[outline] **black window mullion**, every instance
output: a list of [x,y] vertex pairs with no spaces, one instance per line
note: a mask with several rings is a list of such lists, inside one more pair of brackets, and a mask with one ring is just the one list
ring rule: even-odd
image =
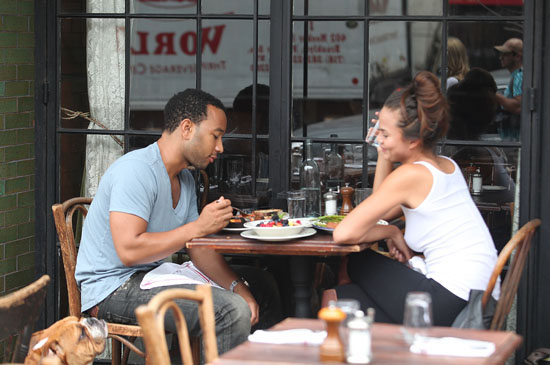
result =
[[251,168],[252,186],[251,193],[254,198],[256,195],[256,157],[257,145],[256,147],[257,139],[257,115],[256,111],[257,107],[257,83],[258,79],[257,74],[258,52],[258,33],[259,29],[258,24],[258,0],[254,0],[253,19],[253,71],[252,94],[252,124],[251,129],[252,135],[251,158]]
[[[362,111],[363,115],[362,132],[362,137],[366,137],[370,122],[369,117],[370,104],[369,95],[369,91],[370,87],[369,82],[370,78],[369,67],[370,55],[369,51],[370,27],[370,23],[365,17],[363,21],[364,27],[364,31],[363,74],[363,100]],[[362,168],[362,186],[366,187],[368,183],[368,168]],[[368,167],[368,144],[364,143],[363,146],[363,165],[364,167],[366,161]],[[367,12],[368,4],[365,8],[365,12]]]
[[[131,19],[129,16],[130,0],[125,0],[125,19],[124,17],[125,25],[125,57],[124,68],[125,78],[124,83],[125,87],[124,94],[125,92],[124,109],[124,124],[123,128],[124,132],[126,132],[130,129],[129,125],[130,113],[130,64],[131,38],[131,25],[132,27]],[[123,137],[124,141],[123,152],[126,153],[129,151],[130,142],[129,144],[129,135],[128,133],[124,133]]]
[[197,42],[196,47],[197,52],[196,53],[196,88],[201,90],[202,84],[202,0],[197,0],[196,27],[196,32],[197,36],[196,41]]

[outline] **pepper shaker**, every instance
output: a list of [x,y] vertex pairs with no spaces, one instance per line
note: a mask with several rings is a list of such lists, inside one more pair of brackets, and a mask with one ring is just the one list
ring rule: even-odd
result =
[[352,198],[354,191],[353,187],[349,187],[349,182],[348,184],[347,182],[345,187],[341,188],[342,200],[342,205],[340,211],[340,215],[347,215],[353,208],[352,202]]
[[326,322],[326,327],[327,335],[319,350],[320,358],[321,362],[344,362],[346,358],[345,353],[344,345],[339,332],[340,323],[346,318],[346,314],[340,309],[335,306],[330,306],[321,309],[318,314],[318,317]]

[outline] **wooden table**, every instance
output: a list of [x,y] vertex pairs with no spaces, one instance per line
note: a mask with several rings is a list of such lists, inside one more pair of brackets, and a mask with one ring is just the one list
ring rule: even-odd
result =
[[290,255],[290,262],[291,278],[294,289],[295,305],[295,317],[307,318],[312,316],[310,305],[311,293],[311,284],[313,269],[313,257],[326,256],[339,256],[361,251],[368,248],[371,244],[367,243],[348,245],[340,245],[333,242],[332,235],[320,232],[310,237],[281,242],[268,242],[244,238],[238,233],[223,231],[217,234],[195,239],[187,243],[186,248],[202,247],[211,248],[221,253],[226,253],[256,255]]
[[[429,335],[439,337],[448,336],[487,341],[493,342],[496,347],[495,352],[488,358],[421,355],[410,352],[401,334],[399,325],[375,323],[372,332],[372,345],[373,359],[371,364],[493,364],[503,364],[521,343],[521,337],[512,332],[471,330],[446,327],[435,327],[431,329]],[[311,345],[281,345],[254,343],[247,341],[221,356],[213,363],[222,365],[239,364],[312,364],[319,363],[319,346]],[[309,319],[288,318],[271,328],[275,330],[282,330],[300,328],[308,328],[314,330],[324,330],[324,324],[321,320]]]

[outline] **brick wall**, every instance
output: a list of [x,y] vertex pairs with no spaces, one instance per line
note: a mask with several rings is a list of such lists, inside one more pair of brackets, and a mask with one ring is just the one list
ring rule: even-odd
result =
[[34,117],[34,79],[35,75],[34,64],[34,0],[0,0],[0,297],[31,282],[35,278],[34,197],[35,174]]

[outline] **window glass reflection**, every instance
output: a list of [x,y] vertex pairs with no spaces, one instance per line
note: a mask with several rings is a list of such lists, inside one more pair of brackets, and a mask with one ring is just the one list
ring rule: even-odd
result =
[[[223,33],[216,52],[205,50],[203,54],[202,85],[204,90],[220,98],[228,110],[228,133],[241,134],[252,134],[253,79],[254,65],[254,48],[253,38],[254,24],[252,20],[205,20],[203,24],[205,28],[213,28],[224,25]],[[267,134],[269,126],[269,55],[270,48],[269,39],[269,21],[258,21],[258,28],[257,69],[258,83],[256,87],[256,132],[260,134]]]
[[[202,0],[201,4],[202,6],[202,13],[207,14],[253,14],[255,0]],[[270,0],[258,0],[258,14],[263,15],[269,14],[270,6]]]
[[[197,0],[130,0],[130,13],[161,14],[193,14],[197,12]],[[119,2],[124,3],[124,0],[114,0]]]
[[502,248],[510,237],[512,217],[514,213],[516,191],[519,187],[517,185],[517,171],[519,155],[519,149],[515,148],[492,147],[486,146],[445,146],[442,153],[454,159],[459,165],[469,187],[473,191],[472,181],[473,175],[478,169],[482,176],[482,188],[480,194],[472,194],[473,199],[486,221],[498,251]]
[[364,14],[364,0],[342,0],[338,1],[328,0],[294,0],[293,5],[293,14],[298,16],[303,15],[312,15],[317,16],[322,15],[327,16],[350,15],[350,16],[354,15],[358,16]]
[[[192,20],[158,19],[133,19],[131,27],[130,72],[130,108],[131,112],[130,127],[134,129],[143,130],[160,129],[162,125],[159,118],[166,103],[173,95],[187,88],[196,88],[196,57],[197,47],[196,22]],[[219,41],[217,34],[224,30],[213,27],[203,33],[204,53],[211,52],[214,47],[217,51],[217,45]],[[139,115],[139,112],[155,112],[152,119],[145,115]]]
[[380,110],[387,97],[396,89],[408,84],[418,71],[427,70],[435,73],[440,68],[441,46],[441,23],[435,22],[390,22],[371,22],[369,32],[369,68],[370,72],[369,79],[369,121],[375,117],[375,112]]
[[450,15],[466,15],[473,16],[471,15],[488,16],[519,16],[523,15],[523,10],[524,0],[481,0],[477,1],[465,0],[448,0],[448,11]]
[[442,0],[369,0],[369,14],[373,16],[382,15],[442,15]]
[[[508,22],[469,22],[465,23],[449,22],[447,77],[447,92],[451,113],[451,127],[448,138],[453,139],[519,141],[523,73],[522,60],[522,36],[521,23],[510,27]],[[487,34],[487,37],[477,37],[479,33]]]
[[[363,32],[363,23],[354,21],[345,22],[341,21],[328,22],[320,21],[294,22],[292,65],[292,81],[293,99],[292,132],[294,136],[327,137],[334,132],[341,138],[358,138],[357,131],[362,135],[363,56],[364,49]],[[305,41],[307,33],[307,44]]]
[[61,63],[60,88],[61,126],[64,128],[80,128],[87,129],[89,121],[79,117],[74,118],[75,114],[81,113],[89,113],[86,65],[86,20],[82,19],[61,19]]

